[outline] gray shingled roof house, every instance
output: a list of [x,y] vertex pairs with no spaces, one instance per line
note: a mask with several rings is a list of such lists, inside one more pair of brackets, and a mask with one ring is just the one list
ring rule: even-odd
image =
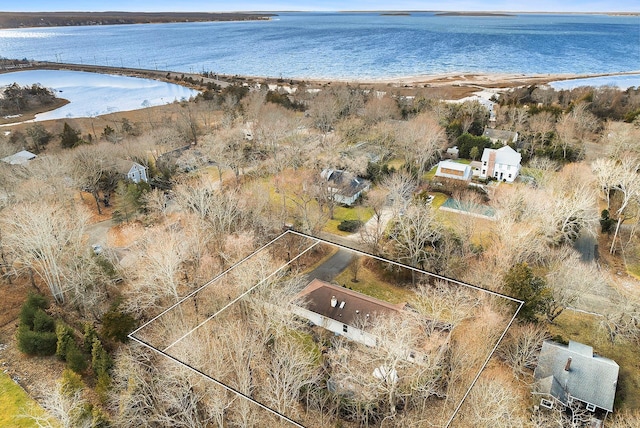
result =
[[357,199],[363,192],[368,191],[371,185],[370,181],[356,176],[345,171],[341,170],[326,169],[321,172],[321,177],[327,182],[328,190],[330,191],[334,201],[349,206],[353,205]]
[[599,412],[604,411],[605,416],[613,410],[613,406],[618,378],[619,366],[612,360],[593,354],[593,347],[571,340],[567,346],[550,341],[544,341],[537,366],[534,372],[537,392],[547,397],[542,399],[541,406],[549,408],[553,406],[553,398],[565,406],[572,404],[576,400],[582,403],[589,412]]
[[496,129],[492,128],[484,128],[483,136],[488,138],[494,143],[501,143],[505,145],[511,143],[515,144],[517,141],[519,136],[517,132],[513,131]]

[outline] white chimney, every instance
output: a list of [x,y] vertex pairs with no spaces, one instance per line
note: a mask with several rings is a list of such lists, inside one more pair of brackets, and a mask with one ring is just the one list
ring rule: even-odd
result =
[[338,302],[338,301],[335,296],[332,296],[331,301],[331,307],[335,308]]

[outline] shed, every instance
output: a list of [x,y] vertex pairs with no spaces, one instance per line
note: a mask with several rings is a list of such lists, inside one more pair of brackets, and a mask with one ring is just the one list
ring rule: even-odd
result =
[[26,150],[21,151],[14,154],[1,159],[2,161],[12,165],[23,165],[38,156]]

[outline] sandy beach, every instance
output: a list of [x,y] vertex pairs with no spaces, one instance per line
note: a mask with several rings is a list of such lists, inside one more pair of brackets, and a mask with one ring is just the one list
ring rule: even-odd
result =
[[[510,88],[538,84],[545,84],[553,81],[594,77],[639,74],[640,70],[613,73],[575,74],[526,74],[504,73],[443,73],[428,75],[418,75],[395,78],[371,79],[315,79],[293,78],[279,79],[274,77],[231,75],[218,74],[217,79],[205,78],[199,73],[189,73],[167,70],[155,70],[138,68],[114,67],[93,65],[44,62],[34,61],[27,67],[20,69],[42,69],[69,70],[152,78],[159,80],[175,82],[175,76],[190,77],[197,80],[203,79],[204,83],[213,82],[224,85],[234,81],[241,81],[263,83],[298,84],[304,82],[307,86],[324,85],[334,83],[347,83],[357,85],[367,85],[416,88],[425,87],[459,87],[480,88]],[[16,69],[0,69],[0,73],[16,71]],[[190,86],[184,82],[178,83],[186,86]]]

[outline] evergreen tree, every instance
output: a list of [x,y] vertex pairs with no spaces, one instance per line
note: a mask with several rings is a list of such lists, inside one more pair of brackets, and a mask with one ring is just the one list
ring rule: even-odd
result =
[[525,302],[518,315],[521,318],[527,321],[537,321],[537,315],[543,313],[547,301],[552,298],[551,291],[547,286],[544,278],[535,275],[527,263],[518,263],[510,268],[504,278],[504,283],[507,291],[514,297]]
[[64,148],[72,148],[76,147],[82,143],[80,136],[80,132],[72,127],[66,122],[64,124],[62,133],[60,134],[61,142],[61,146]]
[[85,323],[84,328],[83,345],[83,349],[87,354],[92,353],[93,343],[98,337],[97,333],[95,329],[91,323]]

